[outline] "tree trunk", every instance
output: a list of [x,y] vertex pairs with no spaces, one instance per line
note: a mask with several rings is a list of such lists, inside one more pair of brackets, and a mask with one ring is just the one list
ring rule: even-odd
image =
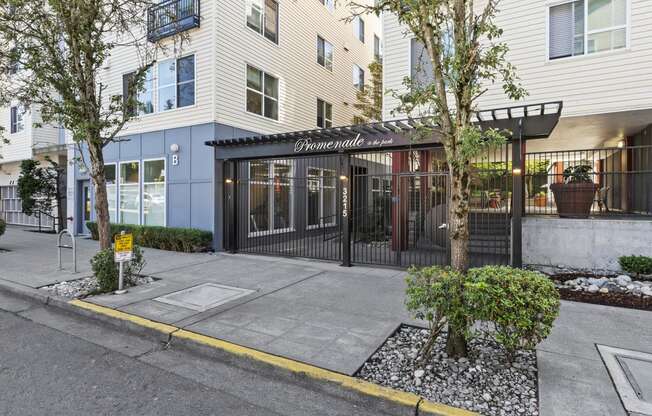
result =
[[[469,185],[470,181],[468,173],[459,171],[451,167],[451,190],[448,220],[450,236],[451,252],[451,267],[455,270],[464,273],[469,269],[469,221],[468,217],[469,209]],[[467,353],[467,345],[464,333],[466,328],[457,328],[454,323],[449,323],[447,342],[447,354],[452,358],[466,357]],[[463,287],[459,287],[459,296],[463,296]]]
[[102,147],[90,139],[88,143],[90,161],[91,165],[90,167],[91,177],[93,181],[95,198],[95,208],[96,220],[99,238],[100,249],[103,250],[111,247],[110,219],[108,205],[108,200],[106,186],[105,169],[102,151]]

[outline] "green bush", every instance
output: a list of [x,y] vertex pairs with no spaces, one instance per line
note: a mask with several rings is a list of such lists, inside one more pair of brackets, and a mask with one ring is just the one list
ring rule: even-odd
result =
[[436,338],[446,326],[456,328],[467,341],[474,335],[474,324],[481,321],[491,323],[495,330],[486,333],[500,344],[511,354],[520,349],[532,349],[549,335],[553,323],[559,312],[559,295],[553,283],[540,273],[503,266],[493,266],[471,269],[465,274],[447,268],[435,267],[411,268],[407,280],[407,308],[416,319],[426,320],[429,324],[430,336],[420,353],[422,359],[428,359]]
[[5,233],[6,229],[6,224],[4,220],[0,219],[0,236],[1,236]]
[[[118,264],[114,262],[114,253],[112,248],[99,251],[91,260],[91,264],[92,270],[98,281],[101,293],[111,292],[118,289],[119,269]],[[133,285],[137,276],[141,271],[145,263],[142,251],[136,244],[133,248],[133,256],[132,260],[124,264],[123,276],[125,285]]]
[[464,291],[465,275],[450,268],[444,268],[436,266],[421,268],[413,267],[408,270],[406,307],[416,319],[426,320],[429,325],[430,334],[428,340],[421,350],[420,355],[423,359],[428,359],[435,341],[446,325],[451,325],[464,333],[465,338],[469,336],[468,330],[475,319],[464,299]]
[[[110,224],[111,239],[122,231],[133,234],[135,244],[146,247],[171,251],[184,252],[201,252],[210,250],[212,246],[213,234],[208,231],[186,228],[174,228],[155,226],[146,226],[122,224]],[[97,223],[93,222],[87,222],[86,225],[91,233],[91,237],[96,240],[99,238],[98,234]]]
[[559,294],[552,281],[540,273],[503,266],[488,266],[469,270],[465,287],[465,298],[476,319],[493,323],[496,331],[490,334],[512,355],[517,349],[533,349],[550,334],[554,320],[558,317],[560,303]]
[[652,274],[652,258],[645,256],[623,256],[619,258],[619,263],[622,269],[626,272],[631,273],[636,275],[645,274],[645,275]]

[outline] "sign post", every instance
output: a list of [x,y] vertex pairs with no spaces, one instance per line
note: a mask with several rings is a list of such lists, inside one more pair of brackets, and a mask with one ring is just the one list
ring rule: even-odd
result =
[[114,261],[119,264],[119,276],[118,289],[114,294],[123,294],[127,292],[124,288],[124,263],[132,260],[133,256],[133,234],[126,234],[124,230],[120,234],[115,236],[114,247]]

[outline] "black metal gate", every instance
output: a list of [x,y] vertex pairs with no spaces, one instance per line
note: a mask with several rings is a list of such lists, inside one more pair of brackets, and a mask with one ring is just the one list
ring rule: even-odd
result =
[[[235,195],[235,238],[236,250],[249,253],[311,258],[357,264],[383,265],[401,267],[450,264],[447,223],[449,191],[449,179],[442,147],[432,149],[251,160],[237,161]],[[480,164],[479,179],[472,192],[470,219],[471,231],[470,253],[472,265],[509,263],[510,221],[509,189],[511,177],[504,163],[487,166]]]

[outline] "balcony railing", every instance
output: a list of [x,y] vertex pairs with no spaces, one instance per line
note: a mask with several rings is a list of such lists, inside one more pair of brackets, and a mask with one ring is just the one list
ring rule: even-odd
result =
[[154,42],[194,28],[200,27],[200,0],[168,0],[149,8],[147,18],[148,31],[147,35],[150,42]]
[[[559,151],[528,153],[526,157],[526,173],[525,178],[526,198],[525,207],[526,214],[538,215],[540,214],[557,215],[557,205],[550,185],[565,182],[565,171],[570,167],[586,166],[588,179],[594,184],[595,190],[590,216],[652,216],[652,146],[647,145],[570,151]],[[574,195],[570,193],[568,197],[572,199]]]

